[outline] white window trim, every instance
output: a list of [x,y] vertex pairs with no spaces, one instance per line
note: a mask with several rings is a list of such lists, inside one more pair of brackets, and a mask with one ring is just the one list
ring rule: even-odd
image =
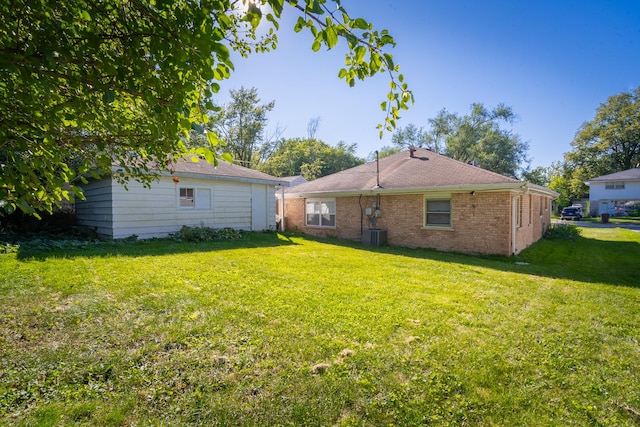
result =
[[[182,186],[177,189],[177,208],[181,210],[193,210],[195,209],[196,199],[196,189],[197,188],[193,187]],[[181,202],[182,198],[181,194],[181,190],[192,190],[193,192],[192,202],[193,202],[191,206],[182,205]]]
[[[430,194],[424,196],[423,201],[423,220],[422,229],[434,230],[438,230],[453,231],[453,199],[451,194]],[[427,224],[427,202],[430,200],[448,200],[450,205],[449,216],[449,225],[439,224]]]
[[605,182],[605,190],[624,190],[625,188],[625,182],[613,181],[609,181],[611,182]]
[[[337,216],[336,212],[337,208],[335,198],[311,198],[309,199],[305,199],[304,206],[304,219],[305,227],[315,228],[330,229],[335,229],[337,224]],[[310,203],[328,203],[326,202],[333,203],[334,209],[334,213],[329,212],[329,215],[333,215],[334,219],[334,225],[310,224],[307,223],[307,204]],[[320,214],[320,222],[322,222],[322,217]]]

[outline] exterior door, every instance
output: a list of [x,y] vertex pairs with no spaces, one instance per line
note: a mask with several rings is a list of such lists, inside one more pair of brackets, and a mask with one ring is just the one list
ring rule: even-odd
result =
[[252,231],[258,231],[267,230],[268,228],[267,216],[268,212],[267,203],[267,185],[252,184]]

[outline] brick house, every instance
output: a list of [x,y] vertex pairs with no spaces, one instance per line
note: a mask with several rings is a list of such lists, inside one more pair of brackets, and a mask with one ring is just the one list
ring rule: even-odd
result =
[[370,244],[387,242],[391,245],[428,248],[456,252],[505,255],[516,254],[541,238],[551,224],[551,203],[559,194],[544,187],[527,183],[460,162],[426,149],[412,149],[283,190],[280,200],[280,212],[284,211],[286,229],[320,237],[334,237],[359,241]]

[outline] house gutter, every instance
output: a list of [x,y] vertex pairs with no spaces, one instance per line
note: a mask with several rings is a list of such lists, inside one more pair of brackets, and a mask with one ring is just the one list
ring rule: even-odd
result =
[[[155,173],[159,176],[166,177],[178,176],[176,177],[209,180],[217,180],[238,182],[271,185],[289,186],[289,182],[282,180],[273,180],[226,175],[203,174],[186,172],[175,172],[172,174],[165,170],[160,171],[155,169]],[[112,172],[122,172],[122,168],[117,166],[113,166],[110,168]]]
[[288,186],[287,182],[283,180],[271,180],[224,175],[203,174],[179,172],[171,173],[163,171],[158,174],[165,177],[172,176],[177,176],[183,178],[188,178],[208,180],[215,180],[228,181],[259,184]]
[[443,192],[460,193],[473,191],[492,192],[511,191],[518,190],[522,192],[530,191],[558,198],[559,194],[544,187],[527,183],[517,182],[512,183],[464,185],[460,185],[428,187],[420,187],[401,189],[396,189],[374,188],[368,190],[322,191],[311,191],[295,193],[292,192],[286,193],[285,197],[290,198],[323,197],[337,197],[367,195],[394,195],[411,194],[433,192]]
[[338,190],[326,191],[309,191],[296,193],[290,192],[284,195],[288,198],[331,197],[359,196],[360,195],[395,195],[412,194],[434,192],[442,192],[461,193],[473,191],[492,192],[512,191],[517,190],[521,192],[532,192],[557,198],[560,194],[543,186],[528,183],[518,182],[512,183],[488,184],[441,186],[431,187],[420,187],[401,189],[372,188],[367,190],[348,190],[342,191]]

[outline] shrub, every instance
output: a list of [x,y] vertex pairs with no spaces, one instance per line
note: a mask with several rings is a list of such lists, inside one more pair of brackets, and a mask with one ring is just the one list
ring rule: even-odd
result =
[[231,228],[223,228],[217,229],[201,226],[195,227],[183,226],[180,231],[171,236],[176,240],[191,242],[202,242],[216,240],[235,240],[242,237],[242,231]]
[[544,237],[550,240],[575,240],[580,236],[581,232],[579,228],[574,224],[554,224],[549,228]]

